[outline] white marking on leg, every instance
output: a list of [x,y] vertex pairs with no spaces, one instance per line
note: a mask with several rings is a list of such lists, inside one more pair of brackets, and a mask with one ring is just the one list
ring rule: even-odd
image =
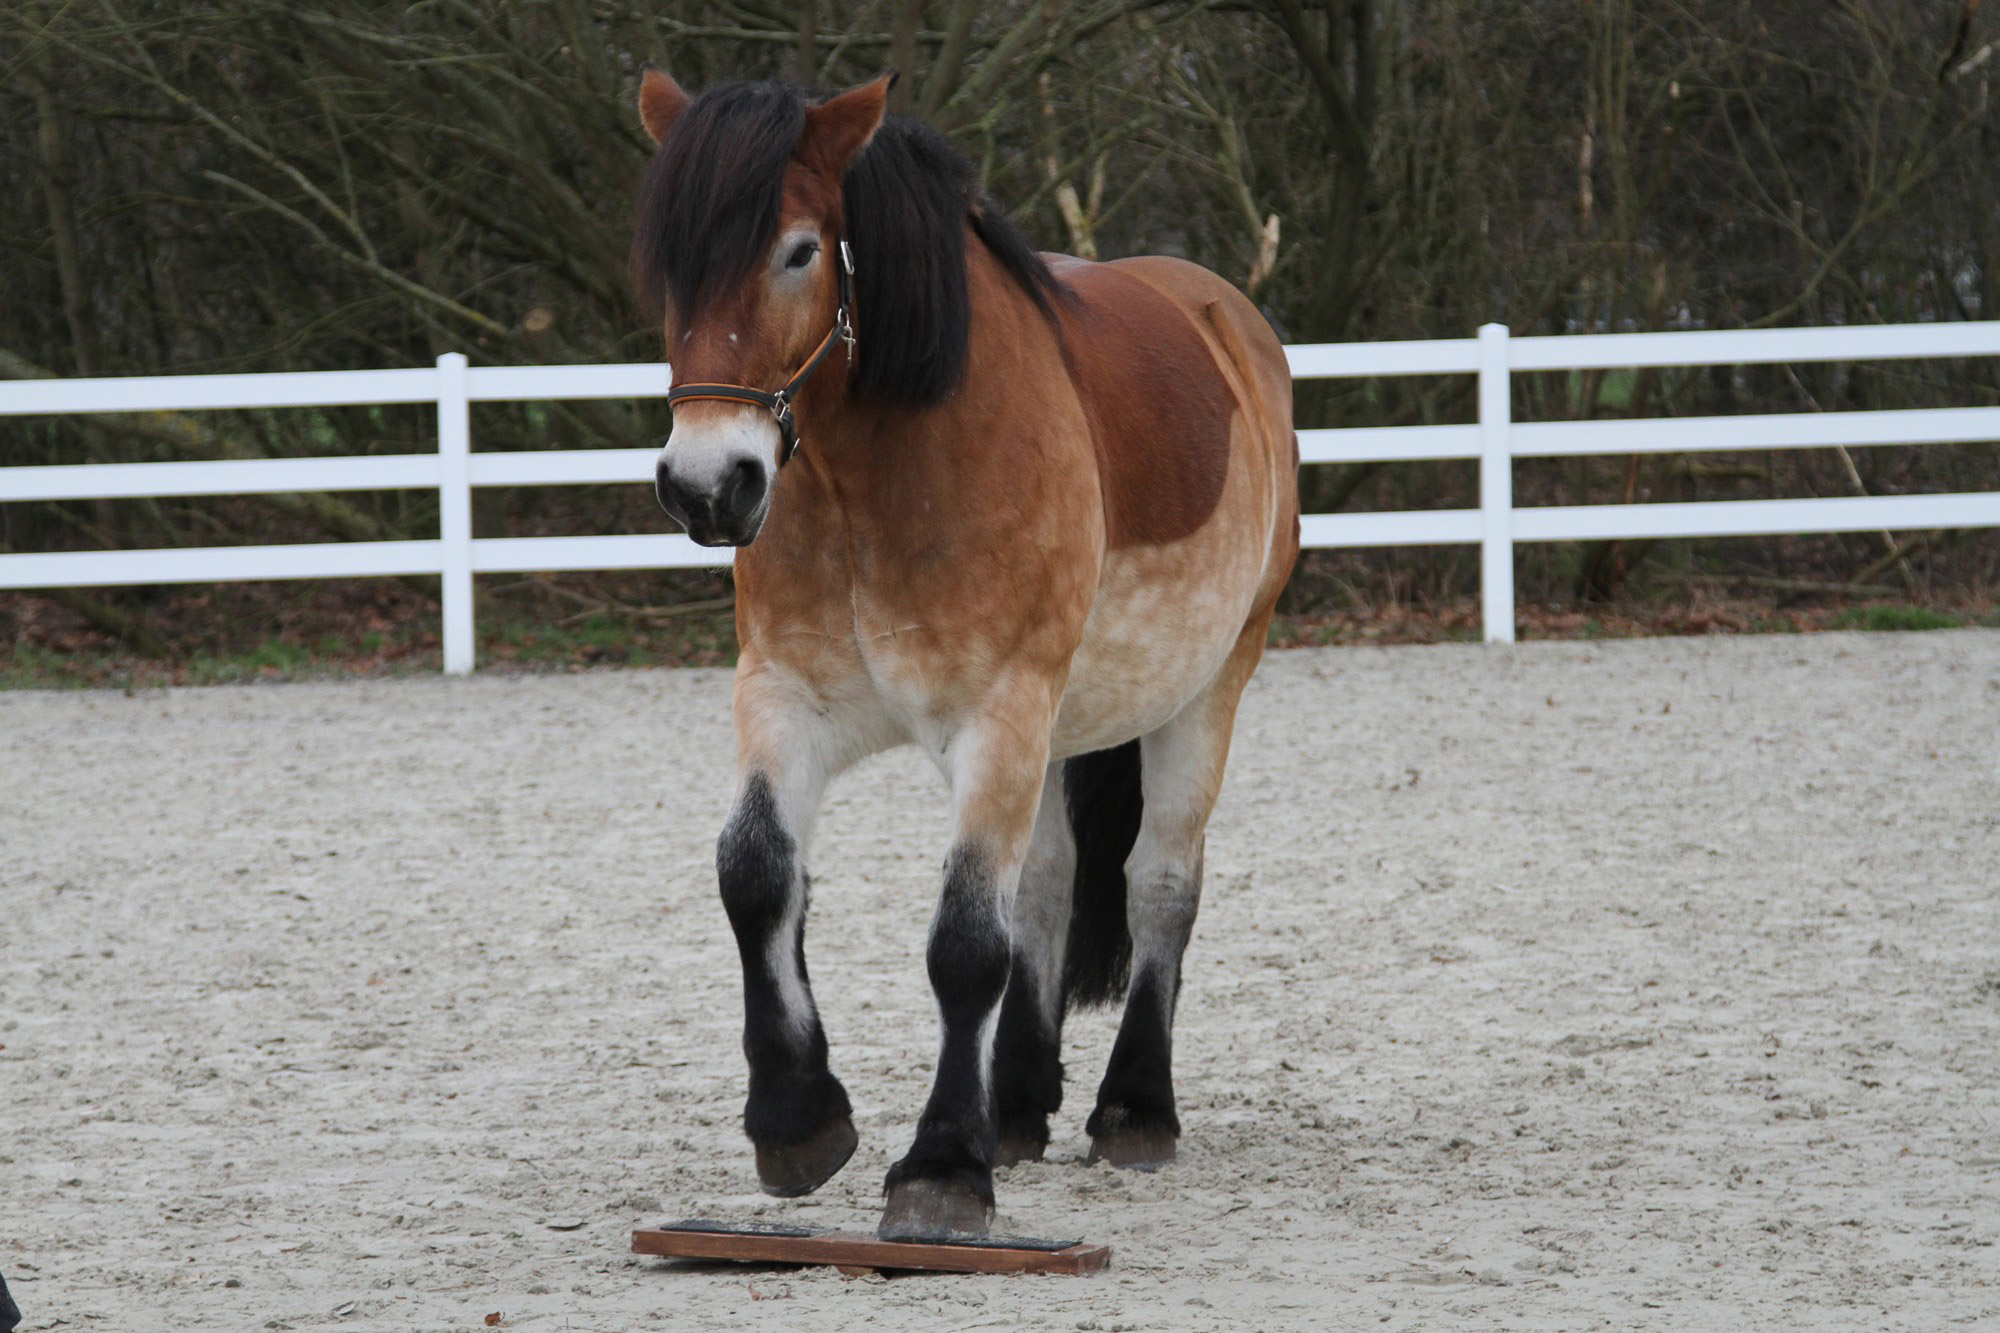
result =
[[1013,913],[1013,948],[1033,974],[1037,1006],[1042,1018],[1053,1031],[1061,1014],[1062,971],[1071,911],[1077,849],[1067,815],[1060,765],[1051,765],[1045,776],[1042,797],[1015,898]]
[[860,758],[895,743],[898,737],[878,707],[869,708],[866,694],[828,700],[790,672],[768,666],[737,678],[734,705],[745,788],[754,775],[762,775],[770,790],[776,825],[792,845],[791,877],[780,922],[764,943],[766,965],[777,994],[783,1031],[796,1044],[803,1044],[813,1029],[817,1013],[800,960],[800,940],[807,908],[806,866],[821,799],[828,781]]
[[992,1077],[994,1044],[1002,1002],[997,999],[981,1023],[978,1035],[978,1067],[982,1095],[990,1105],[993,1095]]
[[794,866],[794,883],[782,922],[767,942],[767,965],[775,984],[785,1029],[795,1046],[803,1046],[812,1029],[816,1011],[805,977],[800,967],[798,942],[806,906],[805,886],[799,868]]

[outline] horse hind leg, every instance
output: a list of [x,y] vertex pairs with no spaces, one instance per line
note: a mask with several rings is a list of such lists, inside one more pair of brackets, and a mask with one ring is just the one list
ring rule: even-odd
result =
[[1089,1159],[1135,1169],[1154,1170],[1175,1158],[1181,1131],[1172,1079],[1172,1032],[1181,981],[1182,959],[1199,907],[1206,824],[1221,783],[1238,699],[1261,650],[1265,625],[1261,619],[1247,630],[1219,676],[1188,707],[1139,742],[1139,774],[1142,802],[1137,831],[1125,863],[1126,923],[1130,938],[1130,977],[1122,1020],[1087,1128],[1092,1140]]

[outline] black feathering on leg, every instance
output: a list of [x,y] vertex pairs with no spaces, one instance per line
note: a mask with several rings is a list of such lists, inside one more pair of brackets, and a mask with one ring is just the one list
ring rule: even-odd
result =
[[1144,968],[1134,978],[1127,1007],[1093,1111],[1085,1126],[1092,1139],[1091,1160],[1108,1159],[1115,1165],[1152,1169],[1173,1158],[1181,1130],[1176,1109],[1171,1072],[1171,1032],[1176,985],[1167,986],[1156,972]]
[[977,849],[961,846],[948,859],[944,886],[927,953],[928,968],[944,1032],[935,1080],[909,1153],[891,1167],[885,1183],[885,1193],[914,1180],[930,1181],[973,1194],[990,1209],[992,1202],[992,1171],[996,1136],[991,1092],[983,1062],[980,1029],[1004,994],[1012,964],[1006,926],[997,913],[991,865]]
[[[816,1011],[809,1008],[802,1023],[788,1014],[770,963],[770,940],[784,928],[792,893],[809,896],[809,881],[796,862],[795,845],[780,823],[770,785],[762,775],[752,775],[717,844],[717,867],[722,899],[736,936],[743,970],[745,1011],[743,1044],[750,1071],[744,1121],[747,1136],[760,1147],[775,1148],[802,1144],[852,1112],[847,1093],[828,1067],[828,1045]],[[799,928],[790,945],[801,979],[805,979],[802,901]]]

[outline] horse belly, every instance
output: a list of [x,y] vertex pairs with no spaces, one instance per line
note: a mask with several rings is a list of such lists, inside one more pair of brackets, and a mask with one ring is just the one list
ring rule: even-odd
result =
[[1052,759],[1112,747],[1156,729],[1183,709],[1220,670],[1254,608],[1263,570],[1263,551],[1240,542],[1236,551],[1218,550],[1198,537],[1168,546],[1126,548],[1109,553],[1081,643],[1076,650],[1052,738]]
[[1061,268],[1086,300],[1081,325],[1097,357],[1080,356],[1073,370],[1096,432],[1108,541],[1094,600],[1071,666],[1051,741],[1056,758],[1102,749],[1151,732],[1183,710],[1221,671],[1250,620],[1273,601],[1290,567],[1289,540],[1296,527],[1296,458],[1289,418],[1290,380],[1281,349],[1253,307],[1221,279],[1178,260],[1135,260]]

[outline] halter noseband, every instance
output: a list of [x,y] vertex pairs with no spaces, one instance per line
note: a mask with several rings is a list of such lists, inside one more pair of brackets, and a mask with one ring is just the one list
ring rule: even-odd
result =
[[763,407],[772,414],[780,432],[782,445],[779,467],[790,461],[800,442],[792,409],[794,396],[827,357],[836,341],[845,344],[851,363],[856,345],[851,319],[853,260],[849,245],[844,238],[838,242],[838,303],[833,327],[801,367],[779,389],[769,392],[743,386],[717,383],[693,383],[671,387],[666,397],[669,407],[680,401],[704,399],[747,403]]

